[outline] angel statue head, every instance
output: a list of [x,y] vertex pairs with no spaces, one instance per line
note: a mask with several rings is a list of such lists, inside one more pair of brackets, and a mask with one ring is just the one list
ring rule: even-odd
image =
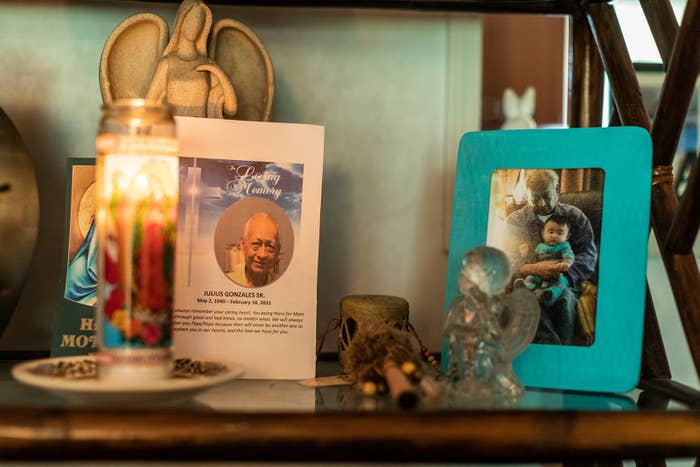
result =
[[212,28],[212,11],[200,0],[184,0],[177,12],[172,34],[168,41],[168,25],[161,17],[148,13],[137,14],[126,19],[109,36],[103,51],[100,66],[100,86],[105,103],[122,98],[145,98],[169,103],[175,115],[216,118],[233,118],[247,120],[268,120],[274,91],[274,78],[270,59],[262,43],[250,29],[238,22],[228,19],[219,20]]
[[186,44],[192,44],[198,56],[207,56],[207,41],[212,23],[212,14],[210,9],[202,2],[195,0],[185,0],[178,9],[176,16],[174,27],[170,40],[167,45],[162,54],[164,56],[177,52],[180,48],[184,54]]

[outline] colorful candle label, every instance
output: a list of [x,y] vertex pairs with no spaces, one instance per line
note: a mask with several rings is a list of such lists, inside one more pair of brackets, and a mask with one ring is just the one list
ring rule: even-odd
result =
[[178,161],[176,157],[165,155],[136,156],[119,154],[112,154],[98,158],[98,220],[100,275],[98,310],[101,346],[105,348],[168,348],[172,342],[172,314],[175,242],[176,238]]

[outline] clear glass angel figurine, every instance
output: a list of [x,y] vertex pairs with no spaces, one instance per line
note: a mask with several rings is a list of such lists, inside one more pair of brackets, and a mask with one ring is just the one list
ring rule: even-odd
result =
[[498,249],[483,246],[472,249],[464,257],[459,278],[459,294],[450,305],[443,333],[448,343],[448,357],[447,390],[448,400],[458,404],[489,405],[507,406],[517,403],[523,395],[523,386],[513,371],[511,362],[533,340],[539,320],[540,308],[536,298],[524,289],[515,289],[511,294],[504,294],[504,290],[511,280],[510,265],[505,254]]

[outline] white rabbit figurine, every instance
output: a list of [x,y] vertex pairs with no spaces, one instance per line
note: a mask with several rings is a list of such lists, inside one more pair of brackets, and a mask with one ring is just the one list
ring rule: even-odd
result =
[[500,129],[523,129],[536,128],[536,124],[532,117],[533,117],[535,109],[535,91],[534,87],[530,86],[525,91],[521,98],[510,88],[506,88],[503,95],[503,110],[506,120]]

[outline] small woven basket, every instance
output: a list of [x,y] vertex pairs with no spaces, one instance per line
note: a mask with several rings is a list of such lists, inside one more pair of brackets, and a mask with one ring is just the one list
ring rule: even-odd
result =
[[404,331],[408,331],[409,306],[406,300],[399,297],[383,295],[351,295],[342,298],[340,302],[340,321],[338,341],[338,353],[340,362],[344,364],[344,355],[360,323],[368,321],[378,321],[393,325]]

